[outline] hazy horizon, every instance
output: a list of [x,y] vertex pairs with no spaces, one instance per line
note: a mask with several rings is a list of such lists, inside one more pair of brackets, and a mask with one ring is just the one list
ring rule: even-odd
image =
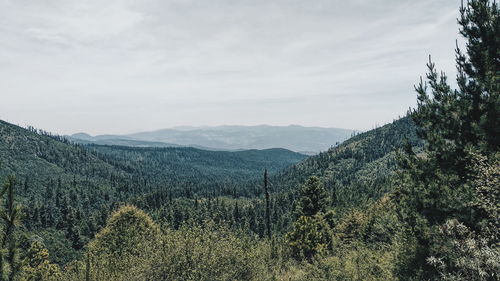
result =
[[[311,129],[333,129],[360,132],[362,130],[358,130],[347,128],[330,127],[312,126],[304,126],[296,124],[282,125],[274,125],[264,124],[248,125],[226,124],[220,125],[212,125],[214,126],[206,125],[195,126],[189,125],[184,125],[161,128],[154,129],[145,131],[136,131],[127,133],[119,134],[92,134],[82,131],[66,134],[69,136],[80,134],[85,134],[89,135],[93,137],[97,136],[108,135],[126,136],[138,133],[143,133],[160,131],[165,130],[179,130],[177,131],[187,130],[208,129],[230,127],[236,127],[240,128],[243,127],[247,128],[258,127],[301,127]],[[44,129],[42,128],[36,128],[39,129]]]
[[218,0],[209,2],[172,0],[168,1],[151,0],[141,1],[116,0],[104,1],[24,1],[0,0],[0,98],[0,119],[23,126],[30,125],[62,135],[84,132],[91,135],[110,134],[127,134],[183,126],[216,126],[232,124],[251,126],[263,124],[285,126],[296,123],[301,126],[366,130],[390,122],[416,104],[413,86],[426,71],[425,65],[430,53],[440,70],[444,70],[452,79],[455,73],[453,52],[458,34],[456,20],[460,1],[410,0],[340,1],[238,1]]

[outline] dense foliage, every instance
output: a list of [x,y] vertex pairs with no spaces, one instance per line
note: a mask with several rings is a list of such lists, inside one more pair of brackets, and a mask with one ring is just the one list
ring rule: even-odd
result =
[[[226,200],[220,196],[236,197],[261,193],[255,179],[260,178],[263,168],[267,167],[272,174],[303,159],[304,155],[282,149],[256,150],[232,152],[205,151],[192,148],[136,148],[108,146],[85,146],[72,144],[63,138],[30,128],[25,129],[0,121],[0,153],[1,159],[0,178],[14,173],[17,178],[15,191],[19,202],[23,204],[23,226],[43,239],[51,253],[50,260],[63,264],[75,258],[100,228],[104,226],[108,215],[118,206],[124,203],[133,203],[177,227],[184,221],[197,216],[201,221],[206,217],[222,220],[227,219],[228,213],[233,217],[233,210],[225,208]],[[257,216],[253,209],[249,210],[243,201],[235,213],[237,220],[251,211],[252,227],[257,231]],[[198,212],[192,209],[199,207]]]
[[[499,229],[500,213],[500,154],[498,150],[500,91],[500,29],[499,8],[495,1],[470,0],[461,8],[460,31],[467,41],[465,53],[457,47],[458,89],[451,89],[444,74],[438,74],[433,63],[429,62],[429,74],[416,88],[418,104],[408,115],[385,126],[355,136],[341,144],[289,167],[284,168],[303,159],[302,155],[283,150],[224,152],[205,151],[189,148],[140,148],[74,145],[62,138],[0,122],[0,152],[3,164],[0,175],[5,181],[0,193],[2,202],[0,242],[0,280],[362,280],[498,280],[500,269]],[[269,185],[265,193],[260,178],[265,167],[271,170]],[[25,205],[23,218],[18,202]]]
[[[458,72],[457,81],[458,89],[453,89],[449,86],[445,73],[438,74],[433,63],[429,62],[428,67],[427,82],[421,82],[416,88],[418,95],[418,106],[411,114],[419,128],[418,134],[426,141],[424,153],[416,153],[409,148],[402,162],[401,209],[405,220],[413,227],[412,232],[416,239],[415,263],[421,263],[425,278],[461,279],[466,280],[476,279],[493,280],[498,277],[500,258],[498,251],[497,236],[481,241],[469,240],[465,244],[478,243],[468,251],[451,246],[466,238],[481,237],[483,233],[493,231],[484,222],[490,214],[477,206],[493,202],[497,203],[494,189],[485,187],[476,180],[489,175],[492,182],[497,181],[488,171],[488,165],[498,165],[499,134],[500,86],[500,21],[499,8],[496,3],[488,1],[471,1],[461,9],[460,32],[467,40],[466,53],[457,47],[456,58]],[[483,255],[484,246],[490,249],[490,254],[483,263],[471,257],[464,262],[456,262],[467,252],[472,255]],[[461,268],[474,266],[476,271],[471,275],[470,269]],[[477,164],[478,159],[482,159],[482,164]]]

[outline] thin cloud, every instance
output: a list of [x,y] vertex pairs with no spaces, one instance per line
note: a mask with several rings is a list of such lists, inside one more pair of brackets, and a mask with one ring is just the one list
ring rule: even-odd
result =
[[314,126],[366,129],[392,120],[414,104],[413,85],[424,72],[427,56],[432,53],[439,67],[453,76],[453,51],[457,30],[456,19],[460,1],[410,0],[339,1],[257,0],[240,1],[148,0],[66,1],[0,0],[0,96],[0,117],[21,124],[29,124],[59,133],[88,132],[93,134],[110,133],[127,133],[135,130],[154,129],[181,125],[256,124],[298,124]]

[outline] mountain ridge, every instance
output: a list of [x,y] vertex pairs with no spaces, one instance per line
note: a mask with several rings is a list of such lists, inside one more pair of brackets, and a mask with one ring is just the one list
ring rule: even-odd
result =
[[76,133],[67,137],[77,142],[85,141],[94,143],[111,145],[115,144],[122,145],[129,141],[130,146],[165,147],[187,146],[210,150],[236,151],[236,150],[282,148],[301,153],[312,155],[328,149],[334,145],[346,140],[358,131],[348,129],[313,127],[307,127],[298,125],[280,126],[263,125],[251,126],[223,125],[221,126],[184,126],[120,135],[101,135],[91,136],[85,133]]

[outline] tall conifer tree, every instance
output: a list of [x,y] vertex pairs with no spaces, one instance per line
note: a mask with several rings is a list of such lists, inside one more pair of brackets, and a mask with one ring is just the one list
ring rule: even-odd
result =
[[329,202],[329,198],[328,194],[323,185],[320,181],[318,177],[313,176],[308,179],[305,184],[302,185],[300,189],[300,196],[297,203],[296,212],[298,216],[313,216],[320,212],[325,212]]
[[414,152],[408,145],[406,156],[401,159],[403,182],[399,202],[402,207],[404,218],[410,225],[417,242],[417,248],[414,259],[414,266],[425,273],[424,279],[435,279],[437,275],[425,260],[438,252],[436,239],[442,226],[447,224],[454,218],[473,230],[480,230],[479,222],[482,215],[474,205],[476,194],[473,181],[477,175],[472,161],[475,154],[483,155],[493,161],[498,156],[500,128],[500,13],[498,3],[490,0],[471,0],[461,6],[458,22],[460,26],[460,33],[466,40],[465,52],[457,45],[456,51],[457,77],[457,89],[453,89],[448,83],[446,74],[438,72],[434,63],[430,60],[428,64],[429,74],[416,87],[418,101],[417,108],[411,112],[411,116],[419,128],[418,134],[426,141],[423,153]]

